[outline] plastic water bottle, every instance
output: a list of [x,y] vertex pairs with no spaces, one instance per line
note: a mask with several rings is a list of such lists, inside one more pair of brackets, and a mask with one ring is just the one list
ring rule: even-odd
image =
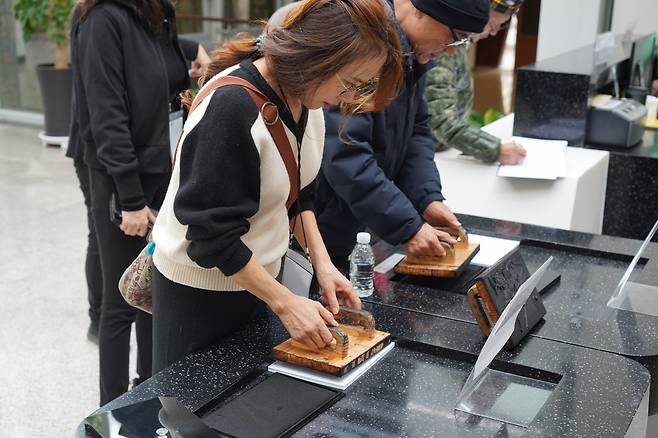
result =
[[361,232],[357,234],[357,242],[350,256],[350,280],[359,297],[367,297],[373,294],[374,288],[374,257],[372,249],[370,245],[370,234],[366,232]]

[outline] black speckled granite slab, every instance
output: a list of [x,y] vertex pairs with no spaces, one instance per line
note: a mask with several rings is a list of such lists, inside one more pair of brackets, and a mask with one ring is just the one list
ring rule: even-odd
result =
[[[531,336],[577,345],[627,356],[645,365],[652,375],[650,414],[658,417],[658,317],[609,308],[606,304],[641,242],[636,240],[566,231],[460,215],[460,220],[472,232],[521,240],[520,251],[531,272],[535,270],[550,256],[555,257],[550,269],[562,275],[561,281],[542,295],[547,311],[544,321],[532,331]],[[381,275],[377,280],[375,294],[367,300],[395,308],[407,309],[429,315],[475,324],[475,320],[462,293],[433,287],[408,277],[390,280]],[[651,242],[634,275],[637,280],[652,285],[658,285],[658,245]],[[383,259],[395,249],[382,242],[377,242],[375,254]]]
[[[324,437],[366,436],[491,437],[588,437],[592,436],[623,437],[630,426],[646,418],[646,404],[642,404],[649,388],[649,374],[642,366],[624,357],[538,338],[529,338],[515,351],[501,353],[495,367],[510,372],[532,369],[534,374],[560,376],[558,385],[529,428],[525,429],[453,411],[456,396],[485,340],[477,327],[471,324],[377,304],[366,304],[366,308],[374,314],[380,328],[395,335],[401,345],[346,391],[345,397],[301,429],[295,436]],[[273,346],[287,337],[280,323],[270,314],[209,350],[192,355],[157,374],[146,382],[100,409],[112,409],[163,395],[176,397],[192,411],[201,408],[227,388],[246,377],[256,379],[263,366],[270,362],[269,354]],[[414,340],[415,348],[405,347],[405,339]],[[78,436],[86,436],[80,426]]]
[[[610,151],[610,159],[607,180],[605,206],[603,222],[603,234],[633,238],[643,240],[646,236],[658,217],[658,136],[655,130],[647,130],[641,143],[634,147],[629,149],[608,148],[599,146],[586,146],[592,148]],[[653,240],[658,241],[658,236]]]

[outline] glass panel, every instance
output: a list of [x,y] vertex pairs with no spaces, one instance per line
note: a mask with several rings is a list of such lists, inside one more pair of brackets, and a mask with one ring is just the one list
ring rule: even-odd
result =
[[636,275],[636,267],[640,259],[643,255],[652,239],[658,230],[658,222],[657,220],[652,229],[641,245],[638,251],[625,272],[607,304],[608,307],[654,316],[658,316],[658,287],[644,284],[640,281],[630,281],[631,277]]
[[[530,423],[545,401],[540,392],[530,390],[526,391],[518,386],[543,389],[541,382],[533,383],[527,378],[499,372],[494,372],[488,367],[513,333],[516,321],[520,312],[538,283],[542,278],[553,259],[551,256],[518,289],[494,326],[481,351],[471,373],[463,387],[454,409],[468,413],[496,419],[525,427]],[[508,409],[510,394],[525,394],[529,397],[533,397],[526,407],[537,405],[536,411],[524,409]],[[514,382],[516,386],[510,386]]]
[[557,384],[551,383],[487,368],[483,377],[471,391],[461,401],[457,409],[464,412],[524,427],[528,427],[548,399]]

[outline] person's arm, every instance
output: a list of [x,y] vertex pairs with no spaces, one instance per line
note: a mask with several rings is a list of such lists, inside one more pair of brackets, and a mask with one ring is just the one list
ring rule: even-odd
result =
[[[373,114],[359,114],[350,116],[346,123],[342,126],[343,121],[338,109],[325,110],[326,140],[321,171],[328,183],[339,197],[348,205],[355,216],[362,223],[388,242],[395,245],[410,240],[419,230],[423,223],[421,217],[407,197],[385,174],[378,164],[373,154],[372,137]],[[338,135],[341,130],[346,143],[342,142]]]
[[179,187],[174,199],[174,212],[179,222],[187,227],[186,238],[189,242],[186,254],[199,266],[209,269],[218,268],[225,276],[230,276],[243,288],[262,300],[277,314],[292,337],[311,348],[322,348],[333,339],[326,326],[336,324],[332,314],[316,301],[296,296],[273,278],[255,258],[241,238],[250,228],[248,218],[257,213],[260,202],[260,157],[251,135],[251,124],[259,114],[246,91],[237,87],[228,87],[215,91],[203,117],[184,139],[179,156]]
[[468,82],[468,99],[467,108],[459,108],[459,92],[455,84],[460,80],[458,74],[464,74],[467,67],[466,50],[462,49],[451,56],[442,56],[435,67],[426,74],[425,92],[431,117],[430,124],[432,132],[437,141],[447,146],[456,148],[465,154],[470,155],[485,162],[495,162],[498,158],[500,150],[500,140],[496,137],[481,130],[469,124],[468,117],[471,111],[471,106],[473,91],[470,76]]
[[184,56],[186,60],[191,61],[190,75],[193,77],[199,77],[205,74],[208,66],[211,62],[211,58],[201,44],[193,40],[185,38],[178,37],[178,41]]
[[[396,179],[397,185],[411,201],[418,212],[423,212],[431,202],[444,200],[439,172],[434,161],[435,145],[428,125],[430,117],[428,113],[425,99],[421,98],[418,103],[412,136],[408,142],[406,155]],[[421,82],[420,90],[424,89]]]
[[89,111],[89,121],[93,138],[97,148],[96,152],[98,160],[113,179],[118,195],[122,211],[141,211],[146,205],[138,168],[138,162],[131,136],[128,104],[124,98],[126,90],[123,72],[124,64],[121,33],[118,25],[111,16],[101,9],[91,11],[80,25],[78,44],[78,58],[80,77],[83,82]]
[[337,314],[341,304],[354,308],[361,308],[361,302],[348,279],[343,276],[332,262],[325,246],[316,221],[315,213],[310,209],[305,209],[290,220],[296,239],[303,248],[307,249],[321,290],[321,297],[333,314]]
[[188,38],[178,36],[178,42],[184,57],[187,61],[192,61],[196,59],[198,54],[200,44],[196,41]]

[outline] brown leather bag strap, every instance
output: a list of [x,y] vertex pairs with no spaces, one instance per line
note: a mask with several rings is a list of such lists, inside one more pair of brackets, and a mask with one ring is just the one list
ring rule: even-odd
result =
[[[297,199],[299,188],[299,179],[297,163],[293,154],[293,151],[284,127],[279,115],[277,106],[268,99],[264,94],[248,81],[234,76],[224,76],[214,80],[206,87],[204,87],[194,99],[189,112],[191,114],[205,98],[215,90],[224,86],[233,85],[242,86],[250,95],[261,115],[265,124],[269,131],[274,141],[287,170],[290,184],[290,190],[286,206],[289,210]],[[176,152],[180,143],[180,137],[176,148]],[[176,155],[177,151],[174,155],[174,161]]]

